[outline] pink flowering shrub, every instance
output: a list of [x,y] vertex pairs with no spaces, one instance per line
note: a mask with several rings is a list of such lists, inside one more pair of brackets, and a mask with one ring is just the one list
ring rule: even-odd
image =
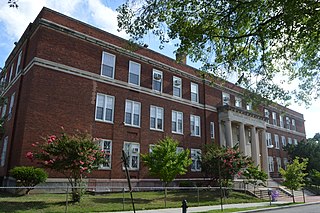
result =
[[211,177],[213,181],[218,182],[219,180],[219,172],[220,170],[220,175],[223,186],[228,186],[229,181],[233,179],[236,175],[241,176],[243,170],[249,166],[252,162],[251,158],[242,154],[237,146],[233,147],[221,147],[214,145],[210,145],[205,148],[205,151],[202,157],[202,167],[205,173]]
[[30,151],[26,153],[26,157],[31,160],[34,160],[41,164],[46,168],[62,173],[68,180],[72,187],[73,201],[80,201],[81,195],[82,194],[77,187],[82,187],[82,179],[93,170],[97,169],[99,165],[105,163],[105,154],[90,135],[81,133],[71,136],[64,133],[57,137],[54,135],[50,136],[42,143],[36,143],[31,145],[37,149],[33,152]]

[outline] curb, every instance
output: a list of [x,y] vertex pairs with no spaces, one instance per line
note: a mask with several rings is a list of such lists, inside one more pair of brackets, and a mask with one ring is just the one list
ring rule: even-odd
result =
[[316,201],[316,202],[305,203],[301,204],[290,205],[284,206],[274,207],[264,208],[253,210],[239,211],[234,213],[247,213],[260,212],[268,210],[273,210],[282,209],[291,208],[303,206],[313,205],[320,204],[320,201]]

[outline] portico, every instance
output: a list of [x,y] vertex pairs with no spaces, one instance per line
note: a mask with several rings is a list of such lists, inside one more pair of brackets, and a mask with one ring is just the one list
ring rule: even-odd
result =
[[263,117],[257,114],[236,107],[228,106],[222,106],[218,108],[219,118],[220,140],[220,146],[228,146],[232,147],[238,144],[240,150],[244,155],[251,156],[253,160],[255,165],[260,167],[264,171],[268,174],[268,158],[267,147],[265,142],[266,132],[266,123]]

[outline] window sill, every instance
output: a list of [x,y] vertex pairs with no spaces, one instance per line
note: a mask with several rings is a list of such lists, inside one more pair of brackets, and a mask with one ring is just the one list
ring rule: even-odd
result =
[[110,124],[114,124],[114,122],[112,121],[108,121],[97,119],[94,120],[97,122],[107,123]]
[[176,132],[174,132],[172,131],[173,134],[182,135],[184,135],[182,131],[182,133]]
[[162,129],[158,129],[150,128],[150,130],[160,132],[164,132],[164,130]]

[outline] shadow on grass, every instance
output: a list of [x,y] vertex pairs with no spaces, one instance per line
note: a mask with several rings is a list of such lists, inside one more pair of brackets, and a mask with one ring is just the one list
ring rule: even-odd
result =
[[11,212],[31,210],[39,210],[44,209],[48,207],[48,204],[42,201],[38,201],[22,202],[2,201],[4,202],[0,202],[0,212]]

